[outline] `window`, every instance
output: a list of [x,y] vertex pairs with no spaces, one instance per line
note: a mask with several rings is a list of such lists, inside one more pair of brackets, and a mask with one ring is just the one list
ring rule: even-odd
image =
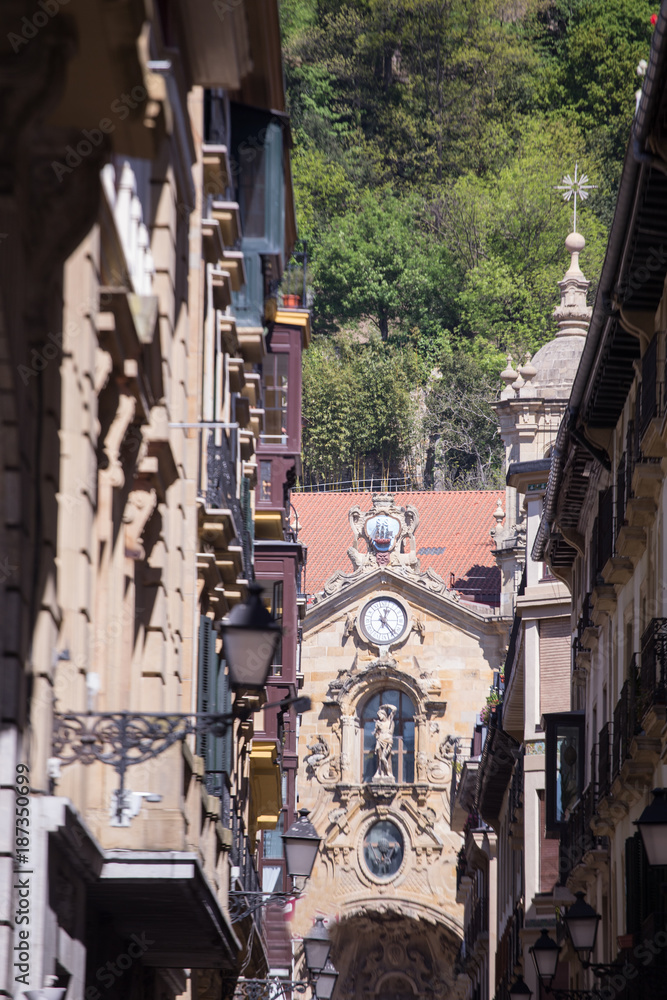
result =
[[557,832],[564,826],[573,808],[578,801],[583,791],[584,781],[584,753],[585,741],[583,712],[569,712],[571,713],[546,714],[546,825],[547,833]]
[[271,461],[261,460],[260,463],[260,502],[270,502],[272,498],[271,465]]
[[[271,611],[276,621],[282,628],[283,618],[283,581],[274,583],[273,588],[272,604]],[[282,676],[282,657],[283,651],[282,634],[278,641],[274,655],[271,673],[274,676]]]
[[[210,618],[202,615],[200,619],[199,635],[198,690],[197,712],[223,713],[231,712],[231,694],[224,662],[216,652],[216,637]],[[233,752],[232,731],[230,727],[223,735],[197,734],[196,753],[205,759],[205,784],[210,794],[223,798],[233,763]]]
[[384,690],[373,695],[367,700],[362,710],[361,721],[363,732],[363,781],[371,782],[378,771],[378,756],[376,752],[376,727],[379,709],[386,705],[394,710],[383,713],[385,717],[391,717],[393,724],[393,736],[391,754],[391,768],[395,782],[410,783],[414,781],[414,707],[407,695],[397,690]]
[[264,859],[283,859],[284,855],[284,850],[282,836],[284,825],[284,810],[282,810],[280,816],[276,829],[263,831],[263,850],[262,854]]
[[290,362],[288,353],[283,352],[268,355],[263,362],[265,423],[265,430],[261,437],[262,442],[269,444],[287,445],[288,366]]

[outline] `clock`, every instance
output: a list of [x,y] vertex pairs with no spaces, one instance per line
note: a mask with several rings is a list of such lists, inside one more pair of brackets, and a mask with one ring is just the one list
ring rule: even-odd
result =
[[359,626],[364,637],[379,646],[388,646],[397,642],[405,633],[408,623],[408,616],[404,607],[400,602],[387,596],[370,600],[363,608],[359,617]]

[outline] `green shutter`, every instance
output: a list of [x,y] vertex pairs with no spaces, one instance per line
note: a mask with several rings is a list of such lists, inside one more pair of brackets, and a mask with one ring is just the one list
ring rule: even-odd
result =
[[[225,714],[231,713],[232,706],[231,701],[231,693],[228,675],[225,669],[225,662],[221,661],[218,677],[218,686],[217,697],[218,711]],[[219,737],[217,741],[220,745],[220,769],[227,774],[231,774],[233,763],[233,731],[230,725],[223,737]]]
[[[200,619],[199,640],[198,711],[204,713],[213,713],[217,711],[218,661],[215,645],[216,636],[210,619],[202,615]],[[202,734],[197,737],[196,753],[204,758],[206,770],[215,770],[214,762],[216,755],[216,738],[208,734]]]
[[[200,619],[199,636],[198,661],[197,696],[197,712],[199,713],[211,711],[210,704],[210,659],[210,648],[213,641],[211,622],[207,617],[202,615]],[[196,753],[200,756],[206,758],[209,737],[208,734],[197,734]]]
[[[201,616],[199,634],[199,667],[197,712],[231,714],[231,692],[224,661],[219,659],[216,649],[216,636],[209,618]],[[205,772],[211,775],[211,781],[206,784],[219,795],[222,782],[222,772],[230,774],[233,766],[233,732],[231,726],[223,736],[215,736],[208,734],[197,735],[196,753],[205,760]]]

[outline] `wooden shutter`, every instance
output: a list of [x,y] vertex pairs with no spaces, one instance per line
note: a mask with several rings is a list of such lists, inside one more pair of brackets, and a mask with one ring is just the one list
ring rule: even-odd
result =
[[542,714],[569,711],[571,683],[570,676],[570,625],[568,617],[540,620],[539,627],[540,688],[540,708]]

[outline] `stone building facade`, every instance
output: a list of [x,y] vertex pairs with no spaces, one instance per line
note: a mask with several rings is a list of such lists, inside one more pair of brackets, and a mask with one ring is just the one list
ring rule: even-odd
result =
[[[271,339],[294,341],[294,366],[308,340],[308,317],[299,310],[278,310],[279,280],[295,239],[277,2],[206,3],[81,0],[35,4],[11,0],[0,11],[0,346],[2,414],[0,551],[7,567],[0,583],[0,710],[0,993],[13,998],[51,978],[70,1000],[186,996],[215,1000],[241,973],[263,975],[272,961],[260,911],[240,918],[229,893],[259,888],[257,835],[293,817],[294,790],[283,801],[281,771],[282,730],[269,710],[255,732],[251,717],[226,733],[176,733],[178,714],[231,711],[232,695],[216,622],[244,598],[255,575],[254,529],[258,447],[265,428],[264,390],[274,390]],[[293,675],[296,671],[298,581],[303,555],[298,545],[272,577],[287,573],[283,656]],[[276,498],[268,507],[288,543],[287,498],[301,439],[296,435],[276,477]],[[15,814],[16,775],[28,776],[28,816]],[[300,428],[300,382],[289,387],[291,425]],[[19,869],[29,882],[30,926],[20,919],[26,893],[15,881]],[[265,694],[235,698],[237,707],[259,708]],[[17,977],[14,946],[29,953]],[[284,712],[295,758],[295,718]]]
[[[456,861],[462,838],[450,828],[450,803],[455,747],[474,723],[503,655],[507,623],[493,606],[462,600],[418,554],[420,509],[397,494],[359,495],[349,511],[351,573],[341,566],[311,603],[303,625],[302,668],[304,683],[313,700],[312,710],[303,715],[300,734],[299,802],[311,809],[311,818],[325,838],[305,899],[298,904],[294,932],[305,935],[315,915],[325,915],[334,941],[333,959],[340,972],[336,995],[341,998],[453,996],[454,962],[463,930],[462,911],[456,900]],[[328,544],[314,526],[326,518],[327,494],[311,497],[310,513],[319,508],[322,518],[310,518],[310,532],[301,531],[311,553]],[[488,559],[494,495],[486,509],[486,526],[470,523],[469,532],[486,529]],[[445,549],[452,540],[444,518],[433,521]],[[471,497],[462,492],[457,498],[462,510]],[[293,501],[300,512],[300,494]]]
[[[636,823],[653,800],[653,790],[667,787],[666,744],[667,667],[665,571],[667,491],[665,477],[666,436],[665,349],[667,322],[667,267],[651,234],[667,211],[664,169],[666,46],[667,19],[663,8],[657,19],[647,73],[629,140],[610,237],[585,351],[572,388],[569,418],[560,427],[532,558],[543,559],[572,592],[572,707],[584,717],[585,761],[580,799],[568,818],[561,867],[563,880],[572,891],[581,891],[601,919],[592,961],[618,965],[601,985],[622,1000],[642,1000],[665,993],[667,933],[667,866],[651,864]],[[569,951],[573,984],[591,988],[596,980]],[[667,844],[667,825],[659,831]]]

